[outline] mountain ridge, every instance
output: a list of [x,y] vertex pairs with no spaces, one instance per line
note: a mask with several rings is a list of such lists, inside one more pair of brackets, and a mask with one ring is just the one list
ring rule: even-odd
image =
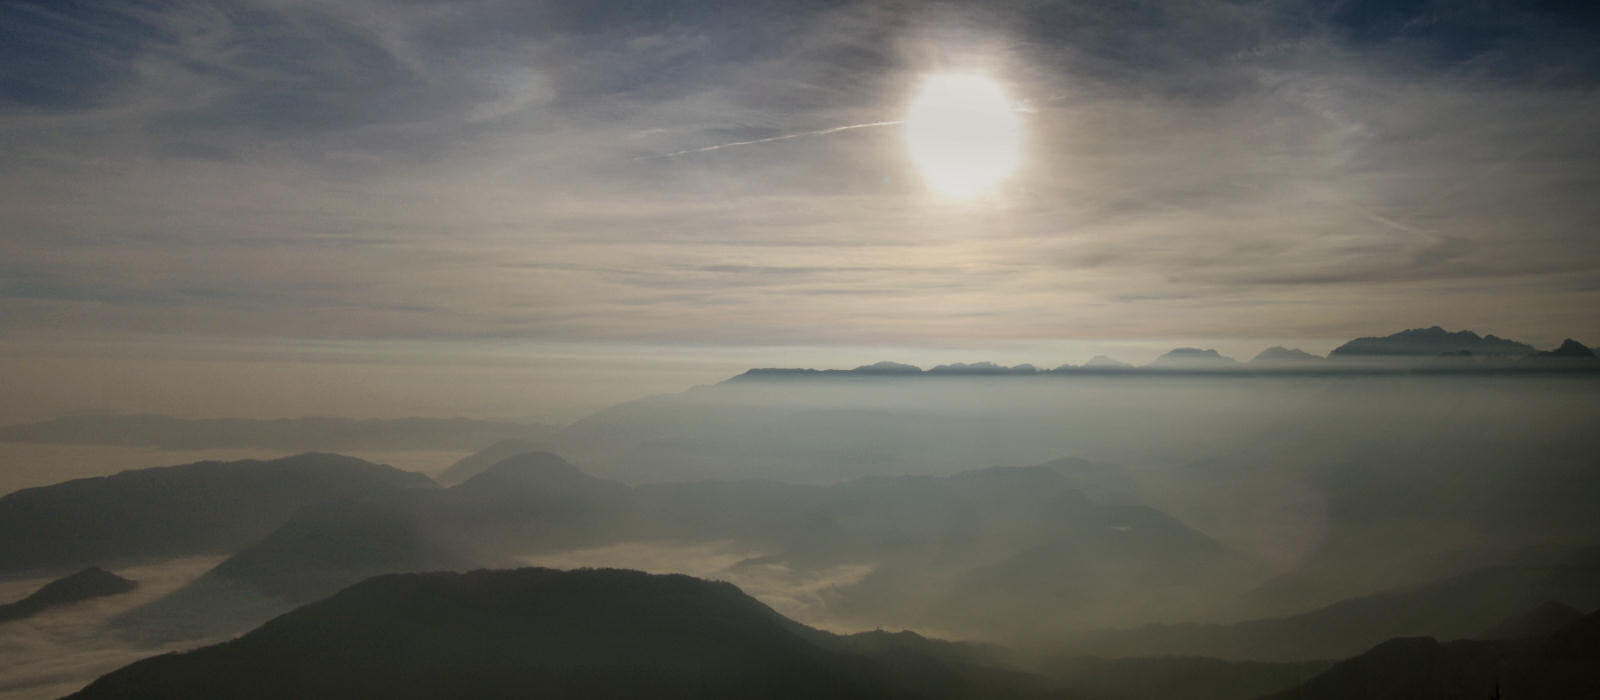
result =
[[[726,381],[793,378],[1005,376],[1062,375],[1109,373],[1161,373],[1184,372],[1232,374],[1285,373],[1486,372],[1514,372],[1583,371],[1600,368],[1600,362],[1591,367],[1588,361],[1600,359],[1591,348],[1569,338],[1554,350],[1541,351],[1530,345],[1491,334],[1481,336],[1470,330],[1452,332],[1436,326],[1401,331],[1387,336],[1361,337],[1339,345],[1325,357],[1281,346],[1269,347],[1244,364],[1211,349],[1178,346],[1145,365],[1131,365],[1100,354],[1082,365],[1063,364],[1046,370],[1027,363],[1008,367],[988,361],[944,364],[926,370],[914,365],[885,361],[849,369],[784,368],[776,367],[753,368]],[[1562,365],[1511,361],[1532,359],[1568,361]],[[1453,364],[1427,363],[1442,358],[1459,361]],[[1391,366],[1372,363],[1374,359],[1402,363]]]

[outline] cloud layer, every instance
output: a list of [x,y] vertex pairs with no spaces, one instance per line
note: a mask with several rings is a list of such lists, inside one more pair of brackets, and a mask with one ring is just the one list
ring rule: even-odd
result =
[[[1600,202],[1591,194],[1600,177],[1595,16],[1524,8],[1522,3],[1172,3],[773,3],[473,2],[449,4],[267,0],[239,3],[20,4],[8,13],[0,101],[0,283],[6,336],[163,334],[292,339],[482,339],[633,343],[930,345],[1012,340],[1208,337],[1344,337],[1436,323],[1547,342],[1593,333],[1600,288]],[[909,163],[898,128],[836,129],[899,120],[920,75],[949,70],[989,72],[1019,100],[1027,128],[1024,170],[989,199],[960,205],[928,193]]]

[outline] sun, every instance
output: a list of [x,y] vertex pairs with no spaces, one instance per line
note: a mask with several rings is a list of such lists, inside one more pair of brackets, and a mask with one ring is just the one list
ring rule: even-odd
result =
[[930,188],[948,196],[965,198],[984,192],[1011,175],[1016,169],[1021,153],[1021,121],[1010,100],[998,83],[982,75],[940,74],[927,77],[909,109],[905,123],[905,133],[910,156]]

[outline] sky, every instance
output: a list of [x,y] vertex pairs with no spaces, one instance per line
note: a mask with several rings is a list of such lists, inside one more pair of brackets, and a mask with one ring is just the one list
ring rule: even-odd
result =
[[[1243,359],[1280,342],[1322,353],[1349,338],[1441,324],[1551,346],[1568,337],[1600,344],[1600,89],[1600,9],[1577,3],[1499,1],[997,2],[660,1],[3,2],[0,6],[0,302],[0,421],[104,409],[202,415],[460,415],[564,421],[614,401],[714,381],[751,365],[851,366],[879,360],[1079,363],[1101,353],[1144,362],[1175,345],[1212,346]],[[1022,154],[1016,172],[978,197],[953,198],[932,190],[906,150],[905,113],[929,75],[983,75],[1005,91],[1021,126]]]

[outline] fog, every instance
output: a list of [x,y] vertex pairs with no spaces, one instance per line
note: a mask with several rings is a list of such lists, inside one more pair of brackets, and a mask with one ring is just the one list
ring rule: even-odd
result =
[[[1600,440],[1592,431],[1600,386],[1590,377],[1416,376],[1354,377],[1030,377],[771,380],[728,383],[626,404],[579,421],[559,434],[557,449],[592,474],[637,483],[755,477],[820,485],[869,476],[950,473],[994,465],[1033,465],[1074,458],[1054,466],[1076,488],[1102,504],[1142,504],[1163,512],[1260,564],[1264,575],[1279,577],[1255,612],[1285,612],[1431,579],[1496,562],[1524,548],[1585,546],[1600,541],[1600,528],[1589,505],[1600,490],[1592,459]],[[1212,600],[1201,606],[1216,612],[1230,608]]]
[[[108,622],[120,613],[171,593],[219,562],[217,557],[203,557],[130,567],[122,573],[140,583],[139,588],[129,594],[85,602],[66,609],[47,612],[28,619],[0,624],[0,699],[21,700],[56,698],[76,690],[90,679],[150,655],[197,646],[214,640],[200,639],[153,647],[124,640],[109,629]],[[14,579],[0,582],[0,601],[21,597],[48,580]]]
[[[188,480],[230,464],[148,472],[149,485],[113,480],[39,490],[65,518],[81,520],[109,493],[131,513],[168,508],[143,555],[101,561],[146,584],[137,592],[1,626],[16,659],[54,659],[0,669],[0,685],[26,698],[60,692],[145,653],[232,635],[378,573],[524,566],[625,568],[726,581],[798,623],[839,633],[889,628],[1004,645],[1021,665],[1074,656],[1212,656],[1232,660],[1296,662],[1347,657],[1394,635],[1471,636],[1547,600],[1586,610],[1600,606],[1597,434],[1600,379],[1586,373],[1347,374],[1137,373],[978,376],[749,376],[617,404],[531,440],[507,440],[474,459],[452,449],[356,453],[446,481],[439,485],[392,469],[325,455],[298,456],[294,473],[269,460],[247,468],[277,483],[272,522],[239,522],[226,511],[186,510],[223,492]],[[29,445],[13,451],[88,456],[134,468],[168,456],[272,458],[271,451]],[[12,599],[91,556],[91,534],[63,542],[60,556],[10,570]],[[50,511],[0,499],[0,514],[18,527],[41,527]],[[295,473],[325,473],[339,500],[294,487]],[[92,459],[60,459],[61,476],[93,472]],[[53,470],[42,468],[10,477],[36,486]],[[234,534],[194,544],[189,528]]]

